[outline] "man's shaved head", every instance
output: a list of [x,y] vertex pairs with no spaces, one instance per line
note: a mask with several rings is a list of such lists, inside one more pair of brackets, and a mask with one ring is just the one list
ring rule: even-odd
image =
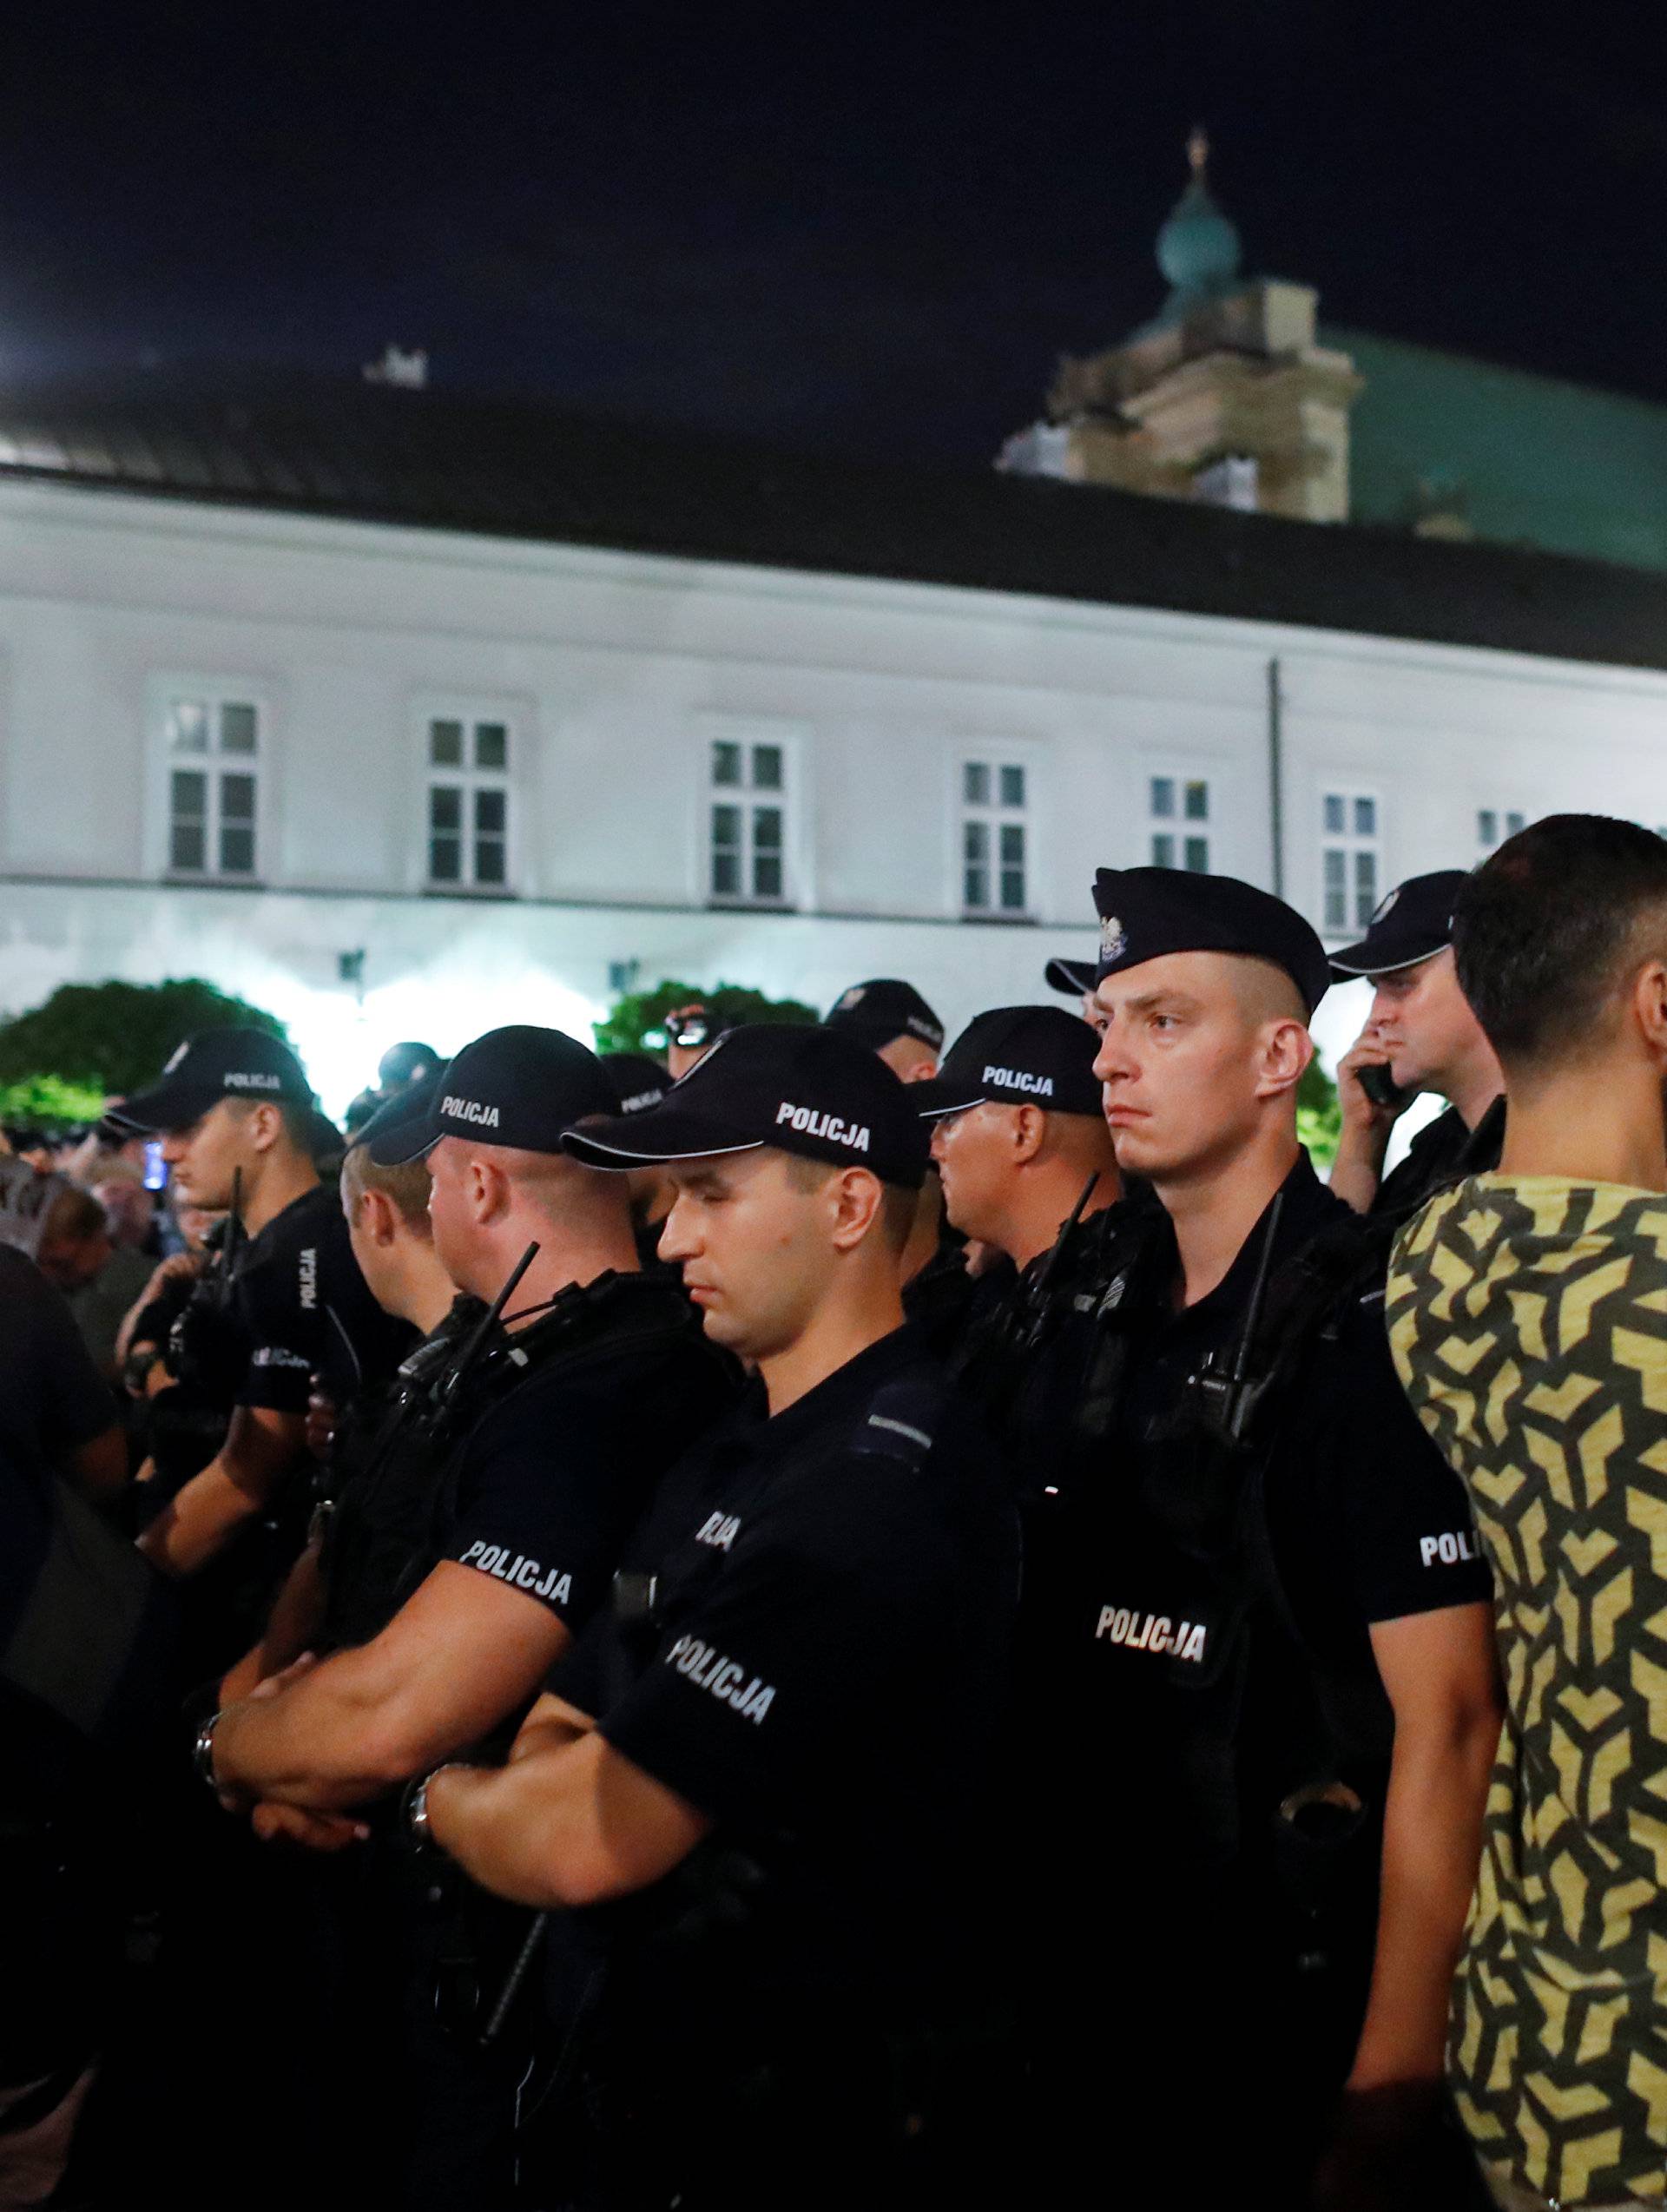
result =
[[1308,1014],[1295,980],[1282,967],[1259,958],[1226,954],[1214,956],[1223,961],[1231,978],[1235,993],[1249,1024],[1255,1027],[1265,1022],[1291,1020],[1307,1026]]

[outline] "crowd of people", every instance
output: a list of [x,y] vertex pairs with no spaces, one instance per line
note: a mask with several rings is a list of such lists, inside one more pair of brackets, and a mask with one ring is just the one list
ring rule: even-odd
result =
[[[593,2212],[1272,2202],[1328,2209],[1657,2205],[1667,2173],[1667,841],[1605,817],[1562,815],[1389,894],[1359,944],[1332,953],[1282,900],[1233,879],[1144,867],[1097,875],[1098,954],[1049,960],[1038,1003],[985,1010],[953,1040],[906,981],[855,984],[817,1024],[735,1026],[696,1004],[668,1018],[663,1057],[609,1053],[527,1024],[489,1031],[451,1059],[400,1045],[337,1133],[287,1045],[250,1028],[201,1033],[72,1149],[16,1146],[0,1165],[0,2206],[102,2206],[137,2187],[180,2202]],[[1371,1018],[1338,1069],[1343,1133],[1326,1183],[1296,1133],[1314,1009],[1335,978],[1371,979]],[[1428,1093],[1445,1108],[1386,1173],[1396,1121]]]

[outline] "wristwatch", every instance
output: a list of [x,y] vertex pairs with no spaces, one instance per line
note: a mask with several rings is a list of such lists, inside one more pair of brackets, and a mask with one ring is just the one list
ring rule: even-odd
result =
[[198,1729],[193,1746],[192,1761],[194,1771],[206,1786],[218,1796],[221,1787],[216,1776],[214,1762],[214,1734],[221,1716],[221,1710],[214,1710]]
[[461,1762],[445,1761],[416,1781],[407,1795],[405,1807],[405,1824],[409,1839],[419,1849],[439,1848],[432,1838],[429,1820],[427,1798],[430,1786],[436,1775]]

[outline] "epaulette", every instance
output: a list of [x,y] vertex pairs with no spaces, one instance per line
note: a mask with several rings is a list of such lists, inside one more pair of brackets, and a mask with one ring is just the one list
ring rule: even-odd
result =
[[885,1386],[875,1394],[849,1446],[853,1452],[893,1459],[914,1471],[923,1465],[932,1448],[947,1396],[946,1386],[938,1381],[901,1381]]

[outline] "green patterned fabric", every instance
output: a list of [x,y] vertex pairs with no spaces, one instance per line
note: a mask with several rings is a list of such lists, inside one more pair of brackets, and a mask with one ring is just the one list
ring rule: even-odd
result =
[[1455,1988],[1448,2062],[1461,2112],[1480,2157],[1546,2197],[1569,2206],[1667,2196],[1667,1197],[1611,1185],[1494,1175],[1474,1177],[1439,1198],[1401,1233],[1391,1264],[1387,1314],[1398,1373],[1420,1420],[1466,1483],[1493,1576],[1508,1713],[1490,1794],[1482,1862]]

